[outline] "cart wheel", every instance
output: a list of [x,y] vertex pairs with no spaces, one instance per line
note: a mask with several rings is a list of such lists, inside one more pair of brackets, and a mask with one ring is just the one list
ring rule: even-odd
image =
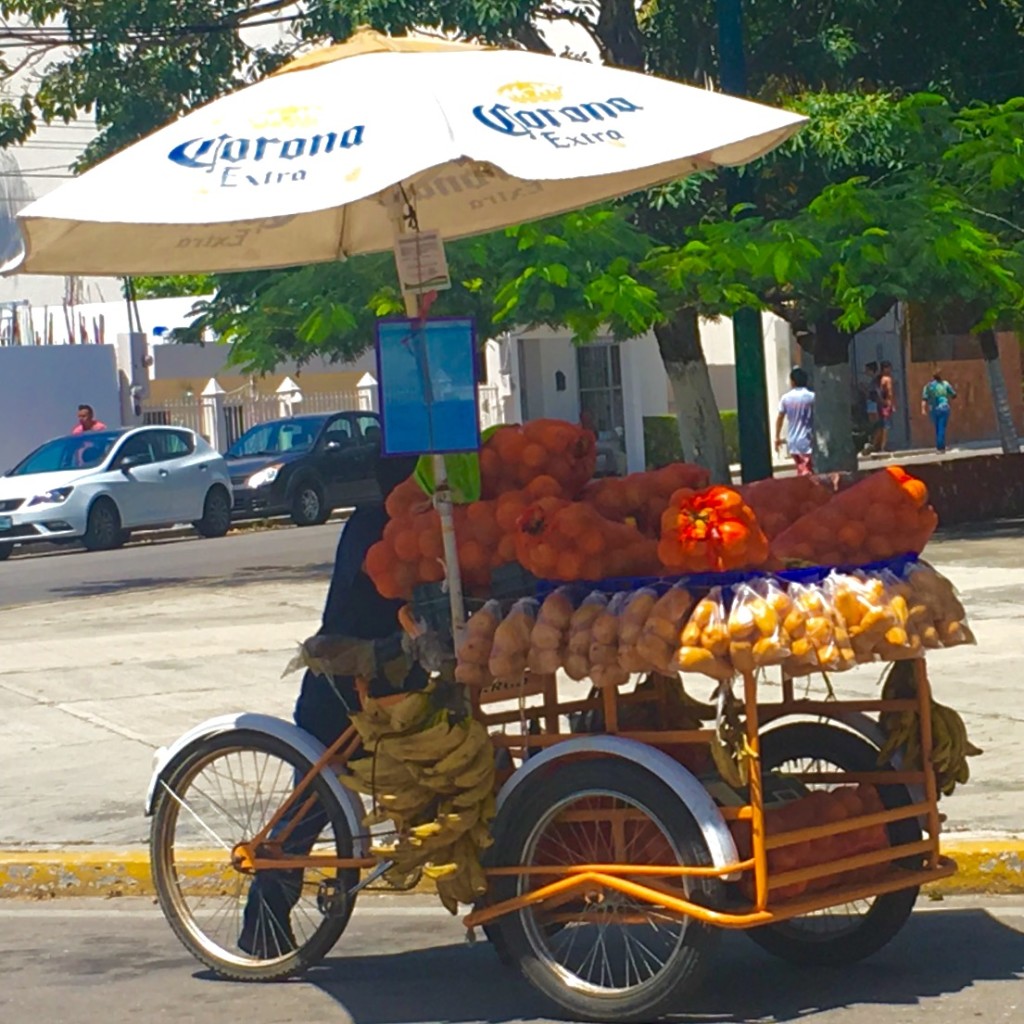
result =
[[[719,932],[716,928],[611,890],[599,889],[552,908],[538,905],[506,915],[490,925],[498,948],[540,990],[576,1019],[594,1021],[650,1021],[667,1012],[680,1010],[684,996],[699,984],[702,964]],[[648,771],[614,757],[565,763],[511,799],[496,822],[494,851],[488,863],[506,865],[566,865],[588,863],[681,864],[700,866],[711,864],[711,857],[698,827],[680,798]],[[717,879],[663,880],[662,884],[678,886],[678,893],[704,905],[719,905],[723,887]],[[488,894],[488,903],[514,898],[551,879],[497,877]]]
[[[238,729],[201,740],[185,750],[164,779],[156,803],[151,832],[151,865],[160,907],[178,938],[196,958],[224,978],[249,981],[270,981],[290,976],[319,962],[333,947],[348,923],[354,901],[344,895],[358,880],[359,871],[319,868],[243,873],[232,867],[230,853],[236,844],[252,838],[285,800],[298,778],[310,771],[311,763],[287,744],[267,735]],[[296,853],[312,844],[314,854],[351,858],[354,841],[340,805],[321,775],[311,784],[318,801],[305,815],[283,847]]]
[[[881,949],[900,931],[913,909],[920,887],[911,888],[860,900],[748,931],[750,938],[767,951],[794,964],[820,966],[840,966],[866,958]],[[797,723],[768,732],[762,739],[762,769],[779,773],[806,771],[877,771],[878,748],[857,735],[835,726],[813,723]],[[923,837],[917,820],[905,819],[887,825],[890,841],[893,845],[918,841]],[[880,799],[888,809],[909,805],[913,798],[903,785],[879,786]],[[921,858],[911,857],[898,862],[914,869],[921,867]]]

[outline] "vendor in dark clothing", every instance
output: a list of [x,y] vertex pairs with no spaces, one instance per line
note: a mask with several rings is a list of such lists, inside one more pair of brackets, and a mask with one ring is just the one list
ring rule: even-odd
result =
[[[375,642],[378,663],[388,662],[400,653],[401,627],[398,620],[398,611],[406,601],[382,598],[362,566],[369,548],[381,539],[389,518],[382,502],[362,506],[355,510],[343,529],[336,553],[332,578],[319,631],[320,635],[342,636]],[[335,677],[334,681],[306,671],[294,714],[295,722],[329,747],[347,726],[348,711],[338,696],[353,709],[358,706],[354,677]],[[415,470],[415,460],[404,458],[380,458],[376,471],[383,499]],[[427,683],[426,673],[418,665],[414,665],[399,689],[420,689]],[[371,682],[370,690],[375,696],[395,692],[396,687],[380,676]]]
[[[357,508],[344,526],[336,553],[332,578],[318,635],[351,638],[354,642],[367,641],[365,656],[378,670],[370,682],[370,693],[377,695],[421,688],[427,684],[427,673],[417,664],[403,660],[398,612],[405,602],[382,598],[362,567],[369,548],[381,539],[389,518],[382,501],[415,470],[415,459],[382,457],[377,460],[377,479],[383,500]],[[245,952],[265,960],[282,956],[296,947],[290,921],[291,911],[300,896],[303,871],[259,871],[249,890],[238,946]],[[295,722],[329,747],[347,727],[349,711],[359,708],[355,676],[338,676],[330,679],[306,670],[294,714]],[[327,823],[324,813],[308,813],[284,843],[285,852],[300,854],[307,853]]]

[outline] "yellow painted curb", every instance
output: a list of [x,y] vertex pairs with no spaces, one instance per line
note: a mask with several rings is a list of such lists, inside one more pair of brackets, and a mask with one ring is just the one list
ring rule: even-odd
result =
[[[0,898],[44,899],[67,896],[154,896],[148,851],[136,848],[117,850],[68,850],[0,851]],[[958,862],[958,874],[930,885],[928,890],[939,893],[1024,893],[1024,839],[951,839],[943,843],[943,853]],[[178,858],[178,869],[199,888],[229,892],[237,888],[238,878],[222,851],[198,850]],[[433,892],[433,885],[424,880],[410,892]],[[392,892],[385,884],[375,891]]]
[[967,839],[957,840],[951,838],[942,844],[943,853],[956,860],[958,869],[956,874],[926,887],[931,892],[954,894],[984,893],[997,894],[1024,893],[1024,839]]
[[[74,850],[0,851],[0,898],[44,899],[73,896],[111,897],[126,896],[155,896],[148,853],[146,849],[106,850]],[[224,851],[197,850],[177,856],[177,872],[188,879],[190,895],[199,895],[200,890],[228,893],[238,890],[240,876],[231,866]],[[408,892],[435,892],[433,883],[425,879]],[[384,883],[367,887],[374,892],[397,892]]]

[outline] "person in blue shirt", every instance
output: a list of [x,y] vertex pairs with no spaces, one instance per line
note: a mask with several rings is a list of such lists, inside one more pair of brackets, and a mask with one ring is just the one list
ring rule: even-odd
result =
[[[813,447],[813,415],[815,395],[808,387],[809,377],[802,368],[796,367],[791,371],[790,378],[792,389],[782,396],[775,426],[775,444],[777,451],[785,444],[795,464],[798,475],[811,475],[813,471],[812,457]],[[786,441],[782,437],[782,430],[786,424]]]
[[941,370],[936,370],[932,379],[925,386],[922,393],[922,412],[931,418],[935,432],[937,452],[943,453],[946,449],[946,433],[951,410],[951,401],[958,396],[954,386],[944,378]]
[[[425,687],[429,679],[424,669],[403,654],[398,612],[406,602],[382,597],[362,567],[369,548],[381,539],[389,518],[383,503],[391,491],[415,471],[416,459],[378,457],[375,470],[382,501],[360,505],[345,523],[337,548],[331,582],[318,634],[351,642],[352,649],[360,648],[360,659],[377,668],[369,686],[372,697]],[[258,872],[249,888],[238,945],[243,952],[263,960],[283,955],[297,946],[289,918],[302,890],[303,870]],[[306,670],[294,711],[294,722],[329,747],[348,726],[350,712],[360,708],[355,676],[336,676],[331,679]],[[307,854],[327,824],[326,814],[315,808],[305,815],[284,844],[285,853]]]

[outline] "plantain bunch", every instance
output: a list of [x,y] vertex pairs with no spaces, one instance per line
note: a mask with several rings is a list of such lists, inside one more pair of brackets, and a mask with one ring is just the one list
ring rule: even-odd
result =
[[368,755],[348,763],[349,774],[341,776],[342,784],[373,799],[373,809],[363,821],[369,826],[392,821],[398,837],[391,843],[374,845],[374,853],[395,863],[389,874],[399,881],[419,869],[435,881],[442,903],[454,915],[460,903],[472,903],[487,889],[479,855],[491,842],[489,826],[495,812],[495,758],[486,728],[470,716],[455,720],[449,708],[437,707],[432,690],[424,690],[386,707],[371,699],[352,719]]
[[[931,762],[936,775],[936,785],[942,795],[951,795],[958,784],[966,783],[970,776],[969,757],[981,755],[983,751],[970,742],[963,719],[955,710],[932,699],[931,707],[932,747]],[[895,752],[902,747],[904,765],[911,770],[919,770],[922,765],[919,715],[916,711],[884,712],[879,719],[886,738],[878,758],[879,766],[887,763]],[[882,692],[883,699],[916,699],[917,689],[912,666],[908,663],[896,663],[888,673]]]

